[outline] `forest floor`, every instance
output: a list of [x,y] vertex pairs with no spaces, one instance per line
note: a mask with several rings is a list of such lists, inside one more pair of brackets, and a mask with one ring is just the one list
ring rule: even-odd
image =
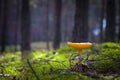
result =
[[[53,50],[47,51],[44,49],[37,49],[32,51],[30,55],[29,54],[25,60],[21,60],[21,52],[19,51],[13,53],[13,52],[8,50],[0,55],[0,80],[89,80],[120,80],[120,45],[115,43],[104,43],[102,44],[97,44],[92,47],[89,49],[84,50],[82,53],[83,54],[82,56],[81,63],[78,62],[78,54],[77,56],[78,51],[77,50],[67,46],[61,48],[57,50]],[[39,48],[39,44],[37,43],[32,44],[34,45],[38,45]],[[82,70],[81,68],[82,66]]]

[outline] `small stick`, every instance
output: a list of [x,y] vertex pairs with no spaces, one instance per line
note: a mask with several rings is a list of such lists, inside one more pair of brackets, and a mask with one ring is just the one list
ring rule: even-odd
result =
[[41,80],[40,79],[33,68],[30,62],[29,63],[29,59],[27,59],[27,62],[32,71],[35,76],[37,80]]

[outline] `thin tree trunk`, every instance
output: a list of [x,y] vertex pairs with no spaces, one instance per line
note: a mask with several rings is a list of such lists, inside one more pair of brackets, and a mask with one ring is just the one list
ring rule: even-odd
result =
[[118,26],[119,24],[119,35],[118,38],[120,43],[120,0],[118,0],[118,2],[119,6],[118,4],[119,7],[118,7],[119,19]]
[[2,14],[3,12],[2,16],[1,20],[2,19],[1,25],[2,23],[1,27],[2,25],[2,29],[1,36],[2,34],[1,45],[1,52],[4,52],[5,50],[6,43],[7,39],[6,40],[7,36],[7,14],[8,6],[7,8],[8,4],[8,1],[6,0],[2,0],[3,2],[3,8],[2,12],[3,10]]
[[18,30],[19,24],[19,20],[20,16],[19,18],[20,8],[20,0],[17,0],[16,3],[17,4],[16,7],[16,18],[15,29],[15,33],[14,38],[15,36],[14,43],[14,48],[15,46],[14,51],[17,51],[18,39]]
[[23,58],[28,55],[31,49],[30,43],[31,43],[30,33],[31,35],[30,30],[31,30],[30,23],[30,11],[29,4],[29,0],[22,0],[22,4],[21,13],[21,46],[22,56]]
[[105,41],[108,41],[115,42],[116,35],[115,34],[115,20],[116,22],[115,17],[115,0],[107,0],[107,11],[106,9],[107,13],[106,20],[107,20],[106,31],[106,37]]
[[[65,19],[65,23],[64,21],[65,27],[63,29],[64,33],[63,36],[63,40],[64,42],[68,41],[68,34],[67,36],[68,32],[67,33],[68,25],[68,15],[69,17],[68,9],[68,5],[66,5],[66,10]],[[69,3],[68,0],[67,3]]]
[[88,25],[88,10],[89,0],[76,0],[76,4],[75,15],[75,24],[73,32],[73,41],[76,42],[81,42],[88,41],[89,28]]
[[104,15],[105,11],[105,0],[102,0],[101,3],[101,19],[100,28],[101,32],[100,37],[100,42],[102,43],[104,38],[103,33],[103,21],[104,17],[105,13]]
[[54,49],[58,49],[60,47],[61,37],[61,10],[62,0],[55,0],[55,34],[53,43],[53,47]]
[[46,44],[47,50],[51,49],[49,47],[49,0],[47,0],[47,4],[46,15],[47,20],[46,29],[46,34],[47,34],[46,36],[47,40],[46,38],[47,42]]
[[3,12],[2,7],[3,9],[2,4],[2,0],[0,0],[0,53],[1,51],[1,41],[2,37],[1,39],[2,34],[1,36],[2,30],[1,31],[2,28],[2,14]]

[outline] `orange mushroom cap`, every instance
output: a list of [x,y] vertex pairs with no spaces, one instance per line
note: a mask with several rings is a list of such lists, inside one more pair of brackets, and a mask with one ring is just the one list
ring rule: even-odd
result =
[[67,42],[68,45],[79,50],[86,49],[86,48],[90,48],[92,45],[93,44],[89,42],[83,43],[79,43]]

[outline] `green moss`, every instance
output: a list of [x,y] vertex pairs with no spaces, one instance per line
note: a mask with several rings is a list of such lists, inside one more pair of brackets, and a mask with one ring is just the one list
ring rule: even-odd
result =
[[95,61],[94,64],[95,68],[100,72],[105,73],[110,73],[119,72],[120,70],[120,45],[115,43],[103,43],[102,45],[101,43],[99,50],[99,54],[93,55],[90,56],[89,59],[93,59]]
[[[69,60],[72,54],[75,55],[77,55],[78,51],[76,49],[69,47],[65,47],[59,49],[54,52],[55,51],[50,51],[48,52],[44,50],[39,50],[32,52],[29,56],[28,54],[29,60],[30,62],[37,75],[39,76],[41,80],[49,80],[53,79],[58,80],[79,80],[77,79],[86,80],[94,80],[94,79],[87,76],[82,75],[81,73],[73,72],[69,71],[70,67],[70,65]],[[98,72],[101,72],[112,73],[120,71],[120,45],[115,43],[102,43],[104,44],[100,44],[94,45],[92,48],[88,49],[84,49],[82,57],[86,60],[83,60],[85,65],[87,65],[86,61],[88,57],[88,60],[95,60],[93,64],[95,68]],[[36,78],[27,62],[25,63],[21,61],[21,52],[18,52],[14,53],[14,54],[9,52],[9,53],[4,54],[0,55],[0,74],[8,74],[11,76],[15,76],[17,80],[19,78],[20,78],[24,80],[27,78],[30,80],[36,80]],[[0,78],[0,80],[8,80],[4,77],[2,78]],[[78,61],[76,57],[76,60],[73,60],[76,64]],[[75,57],[74,55],[73,57]],[[73,65],[75,65],[74,63]],[[97,53],[99,54],[96,54]]]

